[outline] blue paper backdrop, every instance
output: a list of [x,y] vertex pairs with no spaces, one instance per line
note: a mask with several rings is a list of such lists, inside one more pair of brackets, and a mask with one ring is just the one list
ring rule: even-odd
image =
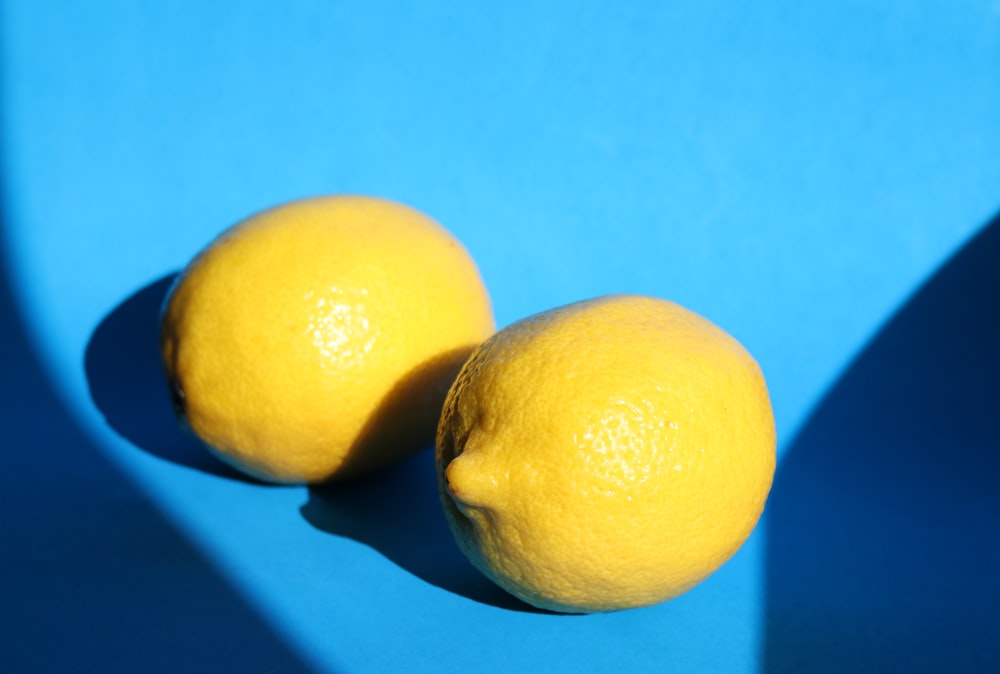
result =
[[[0,3],[3,381],[0,540],[0,661],[13,671],[693,671],[984,671],[1000,667],[997,465],[997,221],[1000,205],[1000,5],[989,0],[849,2],[241,2],[5,2]],[[667,605],[604,616],[557,616],[531,612],[482,580],[459,556],[437,511],[429,452],[370,481],[332,491],[269,487],[247,482],[216,465],[174,427],[158,378],[155,313],[171,275],[220,230],[254,211],[294,197],[342,192],[375,194],[408,203],[436,217],[465,243],[481,266],[501,325],[552,306],[609,292],[638,292],[673,299],[707,316],[739,338],[759,360],[769,381],[778,425],[781,463],[766,518],[743,550],[708,582]]]

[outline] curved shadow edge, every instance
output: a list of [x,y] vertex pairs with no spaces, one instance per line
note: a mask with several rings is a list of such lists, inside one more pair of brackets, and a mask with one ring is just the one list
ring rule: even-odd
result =
[[1000,220],[998,216],[919,289],[844,373],[796,437],[778,471],[767,509],[766,604],[763,668],[768,672],[967,672],[1000,671],[1000,573],[1000,416],[997,412],[1000,395]]
[[[0,594],[3,598],[0,625],[5,635],[1,648],[4,671],[117,671],[163,673],[202,671],[311,671],[296,652],[275,633],[264,619],[106,456],[76,424],[50,384],[21,319],[6,268],[7,256],[0,236],[0,320],[0,350],[8,357],[0,397],[5,470],[0,473],[0,492],[4,493],[0,530],[5,552],[0,557]],[[120,379],[103,381],[103,395],[116,395]],[[145,414],[140,403],[133,410]]]

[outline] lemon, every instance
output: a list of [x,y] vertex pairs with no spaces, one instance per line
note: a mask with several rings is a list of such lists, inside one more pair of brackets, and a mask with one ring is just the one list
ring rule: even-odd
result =
[[607,296],[544,312],[504,328],[479,347],[465,364],[447,397],[437,435],[436,458],[442,505],[457,542],[472,563],[510,593],[537,607],[564,612],[600,612],[657,604],[689,590],[721,566],[745,542],[762,513],[775,468],[775,429],[767,388],[758,364],[736,340],[702,317],[668,301],[638,296]]
[[446,392],[467,355],[495,329],[489,297],[474,262],[460,243],[434,220],[404,205],[370,197],[334,196],[296,201],[256,214],[224,232],[192,261],[179,276],[168,297],[161,319],[161,350],[175,405],[189,427],[221,458],[254,477],[280,483],[312,483],[371,472],[431,444]]

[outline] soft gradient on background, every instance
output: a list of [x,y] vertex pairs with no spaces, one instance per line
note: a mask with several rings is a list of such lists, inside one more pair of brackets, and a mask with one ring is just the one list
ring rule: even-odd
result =
[[[993,0],[587,2],[38,2],[2,0],[0,18],[0,306],[3,365],[0,495],[0,668],[14,672],[397,672],[743,672],[988,671],[1000,669],[998,393],[1000,326],[1000,5]],[[559,304],[616,291],[671,298],[710,318],[741,340],[761,363],[770,385],[779,435],[779,468],[766,516],[749,542],[722,570],[687,595],[661,606],[606,615],[564,616],[535,612],[487,584],[457,553],[438,510],[429,451],[371,480],[338,488],[271,487],[244,480],[218,465],[174,426],[158,372],[155,318],[170,278],[218,231],[255,211],[298,196],[342,192],[379,195],[411,204],[438,219],[465,243],[481,267],[500,325]]]

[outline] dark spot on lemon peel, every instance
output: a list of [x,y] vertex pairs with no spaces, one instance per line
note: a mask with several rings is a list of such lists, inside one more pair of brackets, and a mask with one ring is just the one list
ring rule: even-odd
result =
[[449,496],[456,501],[460,501],[461,499],[460,495],[457,489],[455,488],[447,477],[445,477],[446,488]]
[[174,412],[178,420],[186,420],[186,398],[184,390],[179,381],[173,380],[170,384],[170,397]]

